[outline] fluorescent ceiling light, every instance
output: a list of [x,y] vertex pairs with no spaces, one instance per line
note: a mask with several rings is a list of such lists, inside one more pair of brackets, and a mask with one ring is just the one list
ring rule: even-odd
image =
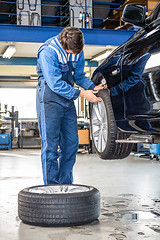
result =
[[159,53],[151,55],[151,56],[147,62],[146,67],[145,65],[145,69],[147,69],[155,67],[160,65],[160,51]]
[[7,58],[10,59],[16,51],[16,50],[15,46],[8,46],[6,50],[3,55],[3,58]]
[[38,75],[31,75],[30,78],[30,80],[37,80],[38,79]]

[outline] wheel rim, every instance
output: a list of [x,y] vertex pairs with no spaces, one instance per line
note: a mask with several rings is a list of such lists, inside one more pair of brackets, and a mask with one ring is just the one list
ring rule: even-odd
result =
[[58,185],[54,186],[50,185],[51,186],[40,186],[34,187],[29,189],[29,192],[33,193],[44,194],[68,194],[81,192],[85,192],[89,191],[93,189],[92,187],[79,186],[69,185]]
[[107,118],[107,114],[105,106],[103,100],[100,102],[94,103],[93,105],[91,117],[92,133],[92,138],[94,142],[96,149],[97,147],[98,152],[102,152],[105,150],[107,142],[108,124]]

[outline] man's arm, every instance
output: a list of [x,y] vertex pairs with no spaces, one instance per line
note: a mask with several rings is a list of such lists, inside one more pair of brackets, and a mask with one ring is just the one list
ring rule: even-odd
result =
[[85,65],[84,52],[82,51],[79,56],[79,58],[75,69],[74,76],[75,81],[77,85],[85,89],[86,90],[93,90],[96,86],[91,79],[85,76],[84,67]]
[[58,59],[57,59],[55,54],[47,49],[42,49],[44,50],[40,52],[39,57],[39,62],[40,62],[44,78],[47,84],[52,91],[68,99],[72,99],[74,100],[80,96],[91,102],[96,102],[100,101],[100,99],[96,97],[93,91],[89,90],[87,91],[76,89],[71,86],[64,81],[62,79],[62,74],[60,68],[59,69]]
[[80,92],[80,90],[78,89],[73,88],[73,87],[62,80],[62,74],[60,69],[59,66],[58,57],[57,59],[56,53],[48,48],[44,49],[39,53],[39,62],[40,62],[44,78],[47,84],[51,90],[61,96],[66,98],[67,99],[75,99],[79,96]]

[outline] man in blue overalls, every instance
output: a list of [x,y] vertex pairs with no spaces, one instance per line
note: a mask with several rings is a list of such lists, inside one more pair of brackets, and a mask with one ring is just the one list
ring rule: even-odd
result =
[[[78,28],[72,27],[68,27],[63,29],[60,34],[46,41],[41,47],[38,52],[37,61],[38,85],[37,86],[37,114],[40,132],[42,140],[41,151],[41,155],[43,174],[44,184],[73,184],[73,167],[75,163],[78,149],[78,131],[76,111],[74,104],[74,100],[80,96],[91,102],[95,102],[102,101],[96,97],[93,90],[98,91],[104,88],[102,84],[96,86],[90,79],[85,76],[84,69],[85,60],[83,51],[84,41],[82,32]],[[74,88],[74,83],[85,89],[81,90]]]

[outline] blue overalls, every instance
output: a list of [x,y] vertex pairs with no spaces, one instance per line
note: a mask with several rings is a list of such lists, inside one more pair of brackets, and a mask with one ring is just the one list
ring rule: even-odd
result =
[[44,184],[73,184],[73,167],[76,160],[76,156],[78,149],[78,131],[76,109],[75,110],[74,100],[80,95],[80,90],[73,87],[74,86],[74,82],[85,89],[89,89],[93,90],[95,86],[91,80],[85,76],[84,69],[85,60],[83,50],[80,54],[74,55],[67,53],[60,44],[60,37],[59,35],[46,41],[38,51],[37,62],[38,83],[37,88],[37,114],[40,132],[42,140],[41,151],[41,157],[43,173]]

